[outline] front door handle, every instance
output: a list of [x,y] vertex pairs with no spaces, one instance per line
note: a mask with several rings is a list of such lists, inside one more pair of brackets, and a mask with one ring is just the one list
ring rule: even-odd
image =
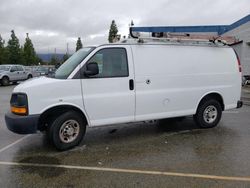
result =
[[134,81],[135,80],[131,79],[129,81],[129,88],[130,90],[134,90]]

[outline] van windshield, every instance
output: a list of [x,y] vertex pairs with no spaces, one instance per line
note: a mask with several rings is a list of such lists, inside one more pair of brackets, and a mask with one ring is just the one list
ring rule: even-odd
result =
[[93,47],[89,47],[87,48],[83,48],[79,50],[75,53],[66,61],[59,67],[55,73],[55,78],[60,79],[67,79],[68,77],[77,66],[78,65],[82,62],[87,55],[94,49]]

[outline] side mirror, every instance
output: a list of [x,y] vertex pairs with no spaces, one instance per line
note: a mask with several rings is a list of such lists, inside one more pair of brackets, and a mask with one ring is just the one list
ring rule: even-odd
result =
[[86,69],[84,72],[84,75],[88,77],[91,76],[93,76],[99,74],[99,68],[97,63],[95,62],[91,62],[87,64]]

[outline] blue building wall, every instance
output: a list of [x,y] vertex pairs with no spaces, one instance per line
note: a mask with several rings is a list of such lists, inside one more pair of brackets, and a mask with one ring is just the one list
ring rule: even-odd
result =
[[250,14],[235,22],[230,25],[219,25],[201,26],[168,26],[150,27],[132,27],[132,31],[135,32],[172,32],[185,33],[189,33],[196,32],[194,33],[211,32],[209,33],[213,32],[218,33],[216,34],[221,35],[242,25],[250,21]]

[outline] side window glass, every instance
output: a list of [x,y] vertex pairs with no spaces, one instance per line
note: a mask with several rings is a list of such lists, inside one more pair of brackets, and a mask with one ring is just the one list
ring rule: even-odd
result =
[[16,72],[17,71],[17,67],[16,66],[12,66],[11,68],[11,72]]
[[92,62],[96,62],[98,65],[99,71],[99,75],[98,76],[102,75],[103,73],[103,54],[99,52],[102,52],[100,51],[96,53],[88,62],[88,63]]
[[107,48],[99,51],[88,61],[88,63],[92,62],[96,62],[98,65],[99,70],[99,74],[92,77],[95,78],[99,78],[118,77],[127,77],[129,74],[128,70],[128,66],[126,50],[123,48]]
[[22,66],[17,66],[17,70],[19,71],[23,71],[23,70]]

